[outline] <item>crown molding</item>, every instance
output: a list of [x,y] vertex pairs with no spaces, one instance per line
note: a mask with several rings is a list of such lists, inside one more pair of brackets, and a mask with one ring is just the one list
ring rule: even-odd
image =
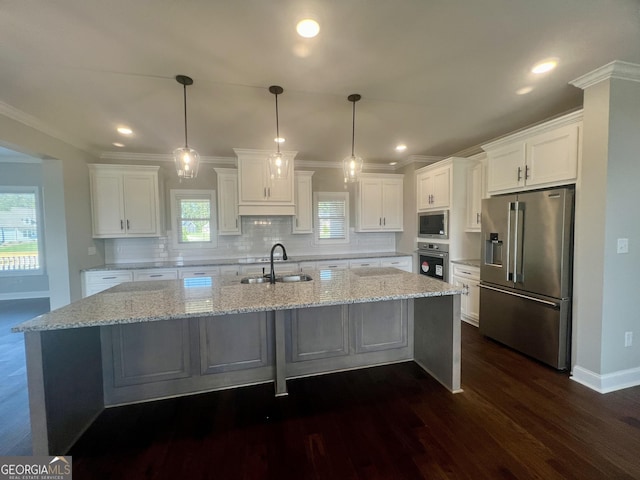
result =
[[75,138],[61,132],[35,117],[20,110],[10,105],[0,101],[0,115],[20,123],[50,137],[54,138],[88,153],[95,155],[96,153],[86,144]]
[[[173,154],[157,154],[143,153],[121,152],[102,152],[99,157],[100,159],[109,160],[139,161],[148,162],[174,162]],[[214,164],[224,166],[236,166],[237,162],[235,157],[200,156],[201,163],[206,164]]]
[[637,82],[640,82],[640,65],[616,60],[605,65],[575,79],[569,83],[583,90],[603,81],[611,79],[618,79]]

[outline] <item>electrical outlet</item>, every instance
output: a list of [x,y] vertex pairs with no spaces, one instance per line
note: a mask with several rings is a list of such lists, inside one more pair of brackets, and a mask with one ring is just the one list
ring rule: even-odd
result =
[[625,341],[624,346],[626,347],[630,347],[632,346],[633,336],[633,332],[629,331],[630,332],[625,332]]
[[629,252],[628,238],[618,238],[617,241],[617,254],[625,254]]

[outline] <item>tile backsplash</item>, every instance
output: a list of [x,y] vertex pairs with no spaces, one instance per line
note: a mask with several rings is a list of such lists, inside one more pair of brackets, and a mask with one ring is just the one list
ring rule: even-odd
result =
[[292,235],[292,217],[282,216],[272,217],[241,217],[242,227],[242,234],[233,236],[217,236],[218,244],[216,248],[208,249],[180,249],[173,246],[170,237],[109,239],[105,239],[105,260],[108,264],[182,260],[198,260],[255,257],[260,257],[268,255],[273,244],[279,242],[284,244],[289,255],[313,255],[387,252],[396,250],[395,233],[357,233],[350,230],[349,244],[323,245],[316,245],[313,234]]

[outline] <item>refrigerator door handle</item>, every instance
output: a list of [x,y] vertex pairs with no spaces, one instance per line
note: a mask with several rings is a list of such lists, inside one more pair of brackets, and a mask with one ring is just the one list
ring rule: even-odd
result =
[[[523,249],[524,237],[524,212],[525,202],[515,201],[515,216],[514,239],[514,254],[513,279],[514,283],[522,282],[524,278],[524,274],[522,266],[524,253]],[[518,266],[520,263],[520,272],[518,272]]]
[[560,304],[556,302],[549,301],[526,295],[505,290],[489,286],[484,284],[479,284],[480,288],[491,290],[529,300],[547,305],[556,309],[560,309]]
[[511,213],[513,202],[509,202],[507,206],[507,234],[506,257],[506,281],[512,281],[510,270],[511,254],[510,256],[511,236]]

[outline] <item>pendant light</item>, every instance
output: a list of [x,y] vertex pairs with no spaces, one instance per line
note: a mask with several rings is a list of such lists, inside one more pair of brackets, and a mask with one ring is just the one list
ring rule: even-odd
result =
[[346,98],[353,104],[352,115],[352,136],[351,155],[343,160],[343,170],[345,183],[349,183],[357,181],[359,175],[362,171],[363,165],[363,160],[360,156],[356,156],[354,152],[355,134],[355,103],[361,99],[361,95],[357,94],[351,94]]
[[194,84],[192,78],[184,75],[177,75],[175,78],[178,83],[183,85],[184,101],[184,114],[185,136],[185,146],[174,150],[173,154],[178,177],[188,179],[197,177],[200,157],[198,152],[188,146],[187,135],[187,114],[186,91],[186,86]]
[[284,179],[288,178],[289,168],[289,160],[280,151],[280,142],[282,141],[279,134],[279,123],[278,100],[278,95],[283,93],[283,88],[280,86],[269,86],[269,92],[275,95],[276,128],[276,140],[277,150],[268,157],[270,177],[273,179]]

